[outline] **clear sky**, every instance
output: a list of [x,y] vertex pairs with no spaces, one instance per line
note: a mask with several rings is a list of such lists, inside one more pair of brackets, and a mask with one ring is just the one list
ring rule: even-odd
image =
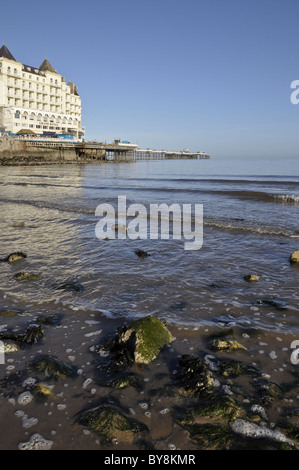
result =
[[111,142],[115,139],[127,140],[144,148],[179,150],[187,147],[192,151],[204,150],[214,156],[274,156],[299,157],[299,107],[290,103],[291,82],[299,79],[299,0],[76,0],[26,1],[15,0],[1,3],[1,37],[15,58],[26,65],[39,66],[46,56],[56,70],[78,86],[83,106],[83,124],[86,128],[86,139]]

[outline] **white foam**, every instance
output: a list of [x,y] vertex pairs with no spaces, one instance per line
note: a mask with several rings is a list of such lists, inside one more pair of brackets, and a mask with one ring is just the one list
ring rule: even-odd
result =
[[33,426],[38,423],[38,419],[33,417],[32,418],[28,418],[27,414],[22,417],[22,426],[27,429]]
[[283,434],[279,431],[270,429],[265,426],[260,426],[256,424],[239,418],[234,421],[235,422],[230,423],[231,429],[237,434],[251,438],[256,439],[268,438],[278,442],[285,442],[291,444],[293,443]]
[[24,443],[20,443],[18,447],[20,451],[21,450],[50,450],[54,443],[53,441],[47,440],[43,438],[40,434],[37,433],[31,436],[29,441]]
[[29,404],[32,400],[33,399],[33,395],[28,391],[27,391],[20,394],[17,400],[17,403],[21,405],[25,405]]
[[102,330],[98,330],[100,331],[97,331],[85,334],[84,336],[86,337],[90,337],[94,336],[99,335],[101,334]]

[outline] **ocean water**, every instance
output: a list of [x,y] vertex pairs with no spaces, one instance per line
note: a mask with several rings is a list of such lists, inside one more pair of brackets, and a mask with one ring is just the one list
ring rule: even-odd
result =
[[[2,167],[0,177],[0,260],[17,251],[23,251],[28,257],[13,264],[0,262],[0,335],[7,333],[21,335],[41,318],[52,315],[61,320],[56,324],[43,323],[43,337],[33,344],[22,345],[19,351],[5,353],[5,365],[0,360],[0,388],[1,420],[6,426],[0,437],[0,450],[40,447],[58,449],[106,449],[110,451],[139,449],[138,443],[114,439],[110,444],[103,444],[98,436],[75,422],[80,411],[106,403],[113,404],[148,427],[148,439],[155,450],[191,450],[199,448],[184,428],[178,425],[176,410],[190,408],[190,398],[173,391],[179,358],[184,354],[210,358],[240,360],[259,369],[263,378],[286,386],[281,400],[263,411],[269,418],[269,428],[285,419],[284,408],[291,405],[298,411],[298,364],[291,361],[293,341],[299,340],[299,268],[289,262],[290,254],[299,248],[298,205],[299,195],[299,159],[215,159],[206,160],[148,161],[115,164]],[[203,208],[203,244],[200,250],[184,250],[184,239],[131,239],[128,233],[125,239],[98,240],[95,230],[100,218],[96,214],[97,207],[104,203],[112,205],[118,214],[118,196],[126,196],[128,207],[136,202],[146,208],[146,224],[150,224],[149,212],[151,204],[201,204]],[[108,386],[101,368],[106,359],[95,350],[123,324],[150,314],[166,320],[173,335],[173,341],[147,368],[132,367],[143,385],[140,389],[133,387],[117,390]],[[45,354],[54,356],[75,366],[78,372],[76,377],[57,381],[29,369],[31,361]],[[237,377],[235,387],[231,381],[213,371],[214,378],[247,407],[261,403],[252,376]],[[220,331],[230,331],[245,348],[231,353],[216,352],[210,349],[209,337]],[[41,382],[49,389],[49,397],[42,401],[35,397],[35,384]],[[39,274],[43,279],[19,281],[14,276],[23,271]],[[246,282],[243,277],[252,273],[261,277],[257,282]],[[141,259],[134,252],[139,249],[151,255]]]
[[[2,215],[0,222],[1,258],[16,250],[27,253],[26,262],[14,266],[0,265],[0,292],[3,308],[37,309],[44,312],[53,304],[62,309],[78,309],[82,312],[104,312],[110,318],[137,318],[146,314],[152,314],[176,323],[195,325],[209,324],[220,317],[225,321],[231,320],[267,329],[298,331],[298,289],[299,269],[289,264],[289,255],[299,247],[299,159],[236,159],[212,159],[208,160],[142,161],[115,164],[47,166],[2,168],[0,178],[0,199]],[[125,240],[99,240],[95,234],[95,227],[100,218],[94,214],[98,204],[107,203],[114,205],[117,217],[117,204],[119,195],[126,196],[128,206],[134,203],[143,204],[149,210],[151,204],[199,204],[203,204],[203,247],[189,252],[184,249],[184,240],[158,239],[131,240],[128,234]],[[16,272],[24,269],[42,274],[43,280],[38,283],[18,283],[13,276]],[[67,282],[81,283],[83,290],[77,295],[54,287]],[[278,299],[289,309],[286,320],[286,310],[259,304],[260,299]],[[260,275],[260,281],[250,284],[242,278],[249,273]],[[147,251],[151,256],[140,260],[135,253],[136,248]]]

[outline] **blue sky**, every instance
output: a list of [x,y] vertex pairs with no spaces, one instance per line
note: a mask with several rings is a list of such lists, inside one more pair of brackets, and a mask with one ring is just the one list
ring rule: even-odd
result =
[[78,85],[83,105],[83,124],[86,128],[86,139],[110,142],[114,139],[128,140],[142,147],[180,150],[186,147],[193,151],[203,150],[214,156],[258,157],[265,156],[299,157],[299,105],[290,104],[291,82],[299,79],[299,0],[293,0],[90,0],[69,2],[65,0],[44,2],[34,0],[27,2],[17,0],[1,5],[1,37],[16,59],[28,65],[39,66],[46,56],[51,63],[66,79]]

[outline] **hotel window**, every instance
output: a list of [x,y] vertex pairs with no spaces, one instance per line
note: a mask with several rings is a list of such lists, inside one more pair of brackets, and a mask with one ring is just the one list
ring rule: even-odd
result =
[[7,70],[8,73],[12,72],[11,71],[11,67],[8,67]]
[[14,72],[14,74],[17,74],[17,69],[15,67]]

